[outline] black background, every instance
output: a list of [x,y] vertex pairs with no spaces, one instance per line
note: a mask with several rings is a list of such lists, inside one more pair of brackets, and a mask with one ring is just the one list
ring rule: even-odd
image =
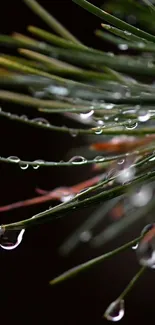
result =
[[[96,325],[109,323],[102,319],[102,314],[110,302],[116,299],[139,267],[134,252],[130,250],[117,256],[77,277],[53,288],[49,286],[49,280],[71,267],[115,247],[139,234],[139,227],[131,229],[116,241],[95,251],[87,245],[82,245],[67,258],[61,257],[58,253],[58,248],[63,241],[82,221],[86,215],[86,211],[81,211],[77,213],[72,213],[64,218],[47,225],[39,226],[26,231],[22,244],[14,251],[8,251],[0,250],[0,278],[1,324],[8,324],[40,324],[61,324],[68,325],[91,324]],[[82,139],[73,138],[69,135],[63,135],[35,129],[0,118],[0,150],[1,156],[17,155],[21,158],[31,160],[35,159],[56,160],[65,159],[67,153],[70,148],[79,146]],[[29,168],[25,171],[16,166],[0,164],[0,205],[6,204],[35,196],[35,186],[49,190],[57,186],[70,185],[83,180],[90,175],[90,168],[71,169],[67,168],[44,168],[36,170]],[[54,15],[83,42],[104,49],[104,45],[93,36],[93,30],[100,25],[100,20],[80,8],[69,0],[40,0],[40,3]],[[155,319],[154,311],[155,281],[155,276],[153,272],[148,271],[136,285],[135,289],[130,293],[125,302],[126,314],[121,324],[139,323],[143,322],[147,324]],[[0,27],[1,33],[9,34],[14,31],[25,33],[27,24],[49,29],[46,25],[27,8],[21,0],[6,0],[0,3]],[[1,214],[0,219],[3,223],[30,217],[34,214],[43,210],[52,204],[48,203],[43,205]],[[19,113],[21,108],[1,103],[3,109],[12,109]],[[65,122],[62,117],[54,116],[51,120],[61,125]],[[98,6],[102,1],[93,1]]]

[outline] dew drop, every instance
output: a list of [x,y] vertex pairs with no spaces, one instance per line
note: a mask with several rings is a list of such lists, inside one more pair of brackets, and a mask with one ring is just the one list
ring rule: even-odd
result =
[[84,157],[80,156],[76,156],[72,157],[69,161],[70,162],[72,162],[72,164],[77,164],[78,165],[86,163],[87,161]]
[[20,242],[21,243],[25,230],[26,229],[21,229],[23,230],[18,231],[20,230],[12,230],[4,231],[4,233],[5,234],[1,235],[0,240],[0,247],[6,250],[12,250],[19,246]]
[[107,320],[115,322],[120,321],[123,317],[125,312],[124,307],[124,300],[120,299],[117,300],[111,303],[107,309],[104,314],[104,316]]
[[81,113],[80,116],[82,120],[84,120],[88,119],[94,114],[94,110],[90,110],[92,111],[85,113]]
[[76,137],[78,134],[78,130],[76,129],[69,129],[69,132],[72,137]]
[[34,122],[35,122],[39,124],[39,125],[43,125],[50,126],[50,124],[46,119],[39,117],[41,118],[35,118],[31,121]]
[[64,87],[54,86],[50,86],[46,89],[52,94],[54,94],[60,96],[67,96],[69,94],[69,90],[68,89]]
[[138,247],[136,251],[138,260],[141,265],[151,268],[155,269],[155,226],[154,224],[150,224],[145,227],[144,228],[141,233],[145,235],[144,236],[140,241]]
[[148,112],[140,112],[139,117],[138,115],[138,120],[141,122],[145,122],[149,120],[150,118],[150,113]]
[[134,121],[130,120],[129,119],[128,124],[126,127],[127,130],[131,130],[135,129],[138,125],[138,123],[136,122],[132,122]]
[[138,243],[133,246],[132,247],[133,250],[136,250],[138,247]]
[[15,163],[19,163],[20,161],[20,159],[16,156],[11,156],[7,158],[8,160],[14,162]]
[[119,44],[118,47],[120,50],[127,50],[128,49],[128,45],[126,44]]
[[65,203],[69,201],[74,198],[74,195],[72,194],[68,194],[70,195],[65,195],[61,197],[61,202]]
[[94,158],[94,162],[104,162],[104,157],[102,156],[97,156]]
[[103,130],[102,131],[102,127],[98,126],[99,127],[94,128],[95,134],[98,135],[102,134]]
[[105,123],[101,120],[98,120],[97,122],[98,126],[103,126],[104,124]]
[[23,162],[20,162],[19,165],[22,170],[26,170],[27,169],[29,165]]

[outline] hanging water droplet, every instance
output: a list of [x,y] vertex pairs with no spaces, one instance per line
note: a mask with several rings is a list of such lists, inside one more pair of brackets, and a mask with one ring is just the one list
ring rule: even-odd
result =
[[150,200],[151,199],[153,194],[152,192],[152,188],[150,186],[146,185],[143,186],[137,190],[137,192],[132,195],[131,198],[132,205],[136,207],[141,207],[147,205]]
[[12,230],[4,231],[4,233],[5,234],[1,235],[0,240],[0,247],[6,250],[12,250],[19,246],[20,242],[21,243],[25,230],[26,229],[21,229],[23,230],[18,231],[20,230]]
[[98,126],[99,127],[92,129],[94,130],[96,135],[98,135],[102,134],[103,130],[102,131],[102,127]]
[[138,243],[133,246],[132,247],[133,250],[136,250],[138,247]]
[[7,158],[10,162],[11,161],[15,163],[19,163],[20,161],[20,159],[16,156],[10,156]]
[[125,312],[124,307],[124,300],[120,299],[117,300],[111,303],[107,309],[104,314],[104,316],[107,320],[115,322],[120,321],[123,317]]
[[[137,257],[138,259],[140,264],[154,269],[155,267],[155,226],[149,225],[148,224],[148,228],[146,227],[144,228],[142,232],[146,234],[144,236],[140,241],[137,250],[136,249]],[[150,227],[150,231],[149,229]]]
[[72,164],[77,164],[78,165],[83,164],[87,162],[86,158],[85,158],[81,156],[76,156],[72,157],[69,161],[70,162],[72,162]]
[[125,160],[126,159],[122,159],[117,162],[119,164],[117,165],[121,165],[124,164]]
[[126,44],[119,44],[118,47],[120,50],[127,50],[128,49],[128,45]]
[[136,122],[132,122],[134,121],[130,120],[129,119],[128,124],[126,127],[127,130],[131,130],[135,129],[138,125],[138,123]]
[[69,129],[69,132],[72,137],[76,137],[78,134],[78,130],[76,129]]
[[20,161],[19,165],[22,170],[26,170],[27,169],[29,165],[27,163],[23,162]]

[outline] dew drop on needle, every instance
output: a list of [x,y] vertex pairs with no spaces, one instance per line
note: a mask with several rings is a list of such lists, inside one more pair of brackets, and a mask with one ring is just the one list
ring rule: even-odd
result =
[[115,322],[120,321],[123,317],[125,312],[124,307],[124,300],[120,299],[117,300],[111,303],[107,309],[104,314],[104,316],[107,320]]

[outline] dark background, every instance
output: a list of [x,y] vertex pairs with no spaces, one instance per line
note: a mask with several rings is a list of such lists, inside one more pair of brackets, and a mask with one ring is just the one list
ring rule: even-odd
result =
[[[82,221],[91,211],[87,210],[69,214],[63,219],[58,220],[46,225],[36,227],[26,231],[23,241],[19,247],[13,251],[0,250],[0,278],[1,324],[61,324],[68,325],[91,324],[96,325],[109,323],[102,319],[102,315],[109,303],[116,299],[139,267],[136,258],[135,253],[131,250],[121,254],[58,286],[54,287],[49,287],[49,281],[56,276],[67,269],[98,255],[119,245],[139,234],[139,228],[130,229],[120,238],[106,246],[96,250],[86,245],[82,245],[66,258],[62,257],[58,254],[58,248],[64,240]],[[2,117],[0,123],[0,154],[5,157],[15,155],[26,160],[40,159],[57,161],[65,158],[69,148],[78,147],[83,139],[73,138],[68,135],[53,133],[10,122]],[[29,167],[25,172],[16,166],[0,164],[0,205],[8,204],[19,200],[23,200],[35,196],[35,187],[49,190],[58,186],[69,185],[80,182],[91,175],[90,168],[41,168],[34,170]],[[107,47],[93,36],[93,30],[100,25],[100,20],[81,9],[70,0],[40,0],[41,4],[52,13],[85,44],[91,45],[102,48]],[[146,273],[126,299],[126,314],[121,324],[139,323],[143,322],[148,324],[155,320],[154,310],[155,282],[155,275],[148,270]],[[27,24],[35,25],[44,28],[49,28],[29,10],[21,0],[6,0],[1,3],[0,18],[0,32],[8,34],[14,31],[25,33]],[[27,218],[49,207],[51,203],[39,206],[21,209],[0,215],[1,223]],[[3,109],[12,109],[19,113],[21,108],[2,103]],[[64,118],[55,116],[51,118],[55,123],[64,124]],[[102,1],[92,1],[98,6]]]

